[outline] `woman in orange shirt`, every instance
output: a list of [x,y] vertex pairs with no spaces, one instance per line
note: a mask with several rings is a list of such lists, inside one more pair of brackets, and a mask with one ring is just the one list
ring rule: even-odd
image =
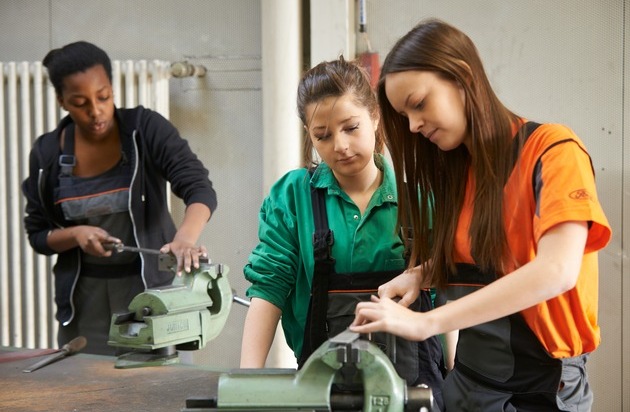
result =
[[[493,92],[474,44],[463,32],[439,20],[427,20],[414,28],[397,42],[384,61],[378,88],[383,123],[396,172],[399,193],[413,193],[416,188],[433,196],[415,196],[400,202],[398,220],[412,219],[415,238],[432,237],[432,244],[414,243],[411,262],[417,264],[379,289],[379,296],[357,306],[353,330],[361,333],[388,331],[413,341],[455,330],[460,330],[454,369],[448,374],[444,389],[446,411],[493,411],[590,410],[592,398],[585,369],[586,358],[601,342],[597,319],[598,251],[607,245],[612,232],[597,198],[591,159],[579,138],[567,126],[533,123],[507,109]],[[450,302],[427,313],[412,312],[405,307],[424,287],[438,287]]]

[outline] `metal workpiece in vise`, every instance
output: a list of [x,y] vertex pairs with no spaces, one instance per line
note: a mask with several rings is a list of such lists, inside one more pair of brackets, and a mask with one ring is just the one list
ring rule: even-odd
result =
[[[225,325],[233,300],[233,292],[227,280],[229,269],[226,265],[210,263],[207,259],[200,259],[199,268],[175,277],[171,285],[147,289],[133,298],[128,307],[128,312],[114,314],[111,319],[108,344],[119,348],[117,352],[127,352],[117,357],[115,368],[121,368],[164,365],[180,362],[177,350],[195,350],[203,348],[207,342],[217,337]],[[176,270],[176,258],[169,254],[161,254],[157,250],[160,270]]]
[[399,376],[389,358],[375,344],[360,338],[359,334],[346,330],[323,344],[313,353],[299,371],[284,369],[240,369],[220,375],[216,399],[187,399],[183,412],[242,411],[340,411],[386,412],[415,411],[429,412],[433,410],[434,401],[431,389],[424,385],[411,387]]

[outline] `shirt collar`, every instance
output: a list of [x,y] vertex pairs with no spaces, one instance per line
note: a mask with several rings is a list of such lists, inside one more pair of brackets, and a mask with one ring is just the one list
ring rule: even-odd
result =
[[[397,203],[397,195],[395,177],[394,171],[382,154],[375,154],[374,159],[378,168],[383,172],[383,181],[375,193],[374,197],[378,205],[387,202]],[[328,188],[328,194],[336,195],[340,195],[342,191],[331,169],[326,163],[323,162],[318,165],[313,174],[310,181],[311,186],[315,188]]]

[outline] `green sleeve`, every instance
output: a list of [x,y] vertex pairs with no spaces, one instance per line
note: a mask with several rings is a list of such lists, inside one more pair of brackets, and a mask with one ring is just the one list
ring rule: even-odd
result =
[[259,215],[259,227],[258,231],[259,243],[250,254],[249,261],[244,269],[245,278],[252,283],[247,292],[248,297],[258,297],[266,300],[284,311],[286,299],[294,288],[298,271],[299,253],[299,246],[295,210],[290,197],[279,183],[276,187],[264,201],[261,207]]

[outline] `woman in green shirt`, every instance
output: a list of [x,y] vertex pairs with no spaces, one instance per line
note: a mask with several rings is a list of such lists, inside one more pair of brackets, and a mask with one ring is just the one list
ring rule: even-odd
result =
[[[311,190],[315,190],[322,197],[329,228],[333,232],[329,271],[336,276],[355,276],[377,272],[400,274],[406,268],[404,243],[397,227],[397,195],[393,170],[382,155],[384,140],[380,132],[377,101],[366,72],[355,63],[342,59],[322,63],[306,72],[299,85],[297,103],[298,111],[306,132],[307,163],[317,167],[292,170],[275,183],[260,210],[259,235],[260,241],[250,256],[243,273],[252,284],[246,293],[251,300],[244,328],[241,357],[241,368],[263,368],[280,318],[286,340],[301,363],[316,347],[318,342],[305,343],[315,263],[313,243],[315,228]],[[440,400],[443,361],[440,343],[436,340],[414,344],[413,365],[396,365],[400,375],[410,384],[428,383]],[[335,327],[342,330],[353,322],[354,308],[348,313],[339,313],[341,319]],[[313,148],[321,159],[319,165],[310,159]],[[333,335],[330,325],[332,313],[328,305],[328,331]]]

